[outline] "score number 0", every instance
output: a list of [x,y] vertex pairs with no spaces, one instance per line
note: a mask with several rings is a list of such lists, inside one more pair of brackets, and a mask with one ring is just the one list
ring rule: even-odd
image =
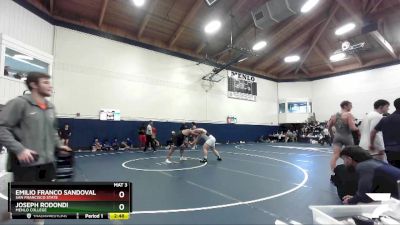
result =
[[[122,198],[121,199],[125,197],[125,192],[124,191],[120,191],[118,195],[120,197],[118,198]],[[123,211],[125,209],[125,205],[123,204],[119,204],[119,210]]]

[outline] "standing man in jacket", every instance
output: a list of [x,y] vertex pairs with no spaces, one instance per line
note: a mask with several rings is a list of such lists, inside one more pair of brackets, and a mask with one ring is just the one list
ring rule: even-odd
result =
[[63,146],[58,136],[56,114],[54,105],[45,98],[50,97],[52,93],[52,86],[50,82],[50,75],[37,72],[30,72],[27,77],[26,84],[31,93],[23,96],[17,97],[9,101],[0,113],[0,143],[6,147],[9,152],[7,170],[14,173],[14,181],[25,182],[46,182],[54,180],[56,176],[55,160],[55,153],[56,149],[67,151],[72,151],[69,147]]
[[400,98],[397,98],[394,102],[394,104],[396,111],[392,114],[386,117],[382,118],[376,126],[371,132],[370,141],[370,150],[375,150],[375,138],[378,132],[382,131],[385,150],[388,162],[392,165],[400,169]]

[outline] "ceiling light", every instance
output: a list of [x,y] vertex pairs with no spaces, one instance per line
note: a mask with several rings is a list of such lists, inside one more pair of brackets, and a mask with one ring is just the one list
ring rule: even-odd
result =
[[240,63],[248,59],[248,57],[246,57],[244,58],[239,60],[238,63]]
[[267,45],[267,42],[265,41],[261,41],[257,42],[257,43],[253,45],[252,49],[255,51],[261,50],[263,48]]
[[13,56],[13,58],[25,60],[33,60],[34,58],[29,56],[20,54],[17,54]]
[[308,12],[316,6],[319,1],[320,0],[307,0],[309,1],[305,2],[301,8],[301,12],[303,13],[307,13]]
[[205,28],[204,29],[206,33],[210,34],[214,33],[219,30],[221,26],[221,22],[218,20],[214,20],[210,22],[205,26]]
[[138,7],[142,7],[144,5],[145,1],[146,0],[133,0],[133,3]]
[[290,55],[292,56],[288,56],[284,58],[284,61],[287,63],[291,63],[296,62],[300,60],[300,57],[297,55]]
[[337,29],[336,28],[335,34],[338,35],[342,35],[348,32],[349,32],[355,28],[357,26],[353,23],[349,23],[347,24],[346,24],[342,26]]
[[330,61],[334,62],[344,60],[346,58],[346,54],[342,52],[340,53],[336,53],[330,56]]
[[217,2],[219,0],[205,0],[208,6],[211,6]]

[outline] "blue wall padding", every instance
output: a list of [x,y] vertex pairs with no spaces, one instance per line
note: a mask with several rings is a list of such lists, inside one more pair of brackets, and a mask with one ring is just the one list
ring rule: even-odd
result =
[[[129,137],[136,147],[138,144],[138,129],[143,122],[141,121],[103,121],[92,119],[84,119],[58,118],[59,127],[63,127],[67,123],[70,125],[72,133],[70,141],[70,146],[75,149],[89,149],[95,137],[99,138],[102,142],[106,138],[110,141],[117,137],[119,142]],[[205,128],[209,133],[216,137],[218,143],[246,141],[255,141],[259,136],[271,134],[274,132],[278,131],[279,127],[277,126],[257,125],[225,124],[198,123],[197,127]],[[154,125],[157,129],[157,138],[163,146],[170,137],[172,130],[178,131],[182,123],[170,122],[162,122],[154,121]]]

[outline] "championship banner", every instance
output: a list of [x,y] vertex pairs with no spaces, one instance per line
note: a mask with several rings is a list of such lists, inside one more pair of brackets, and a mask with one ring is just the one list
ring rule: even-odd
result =
[[256,78],[253,76],[233,71],[228,71],[228,98],[244,99],[242,100],[256,101],[257,91],[257,85]]

